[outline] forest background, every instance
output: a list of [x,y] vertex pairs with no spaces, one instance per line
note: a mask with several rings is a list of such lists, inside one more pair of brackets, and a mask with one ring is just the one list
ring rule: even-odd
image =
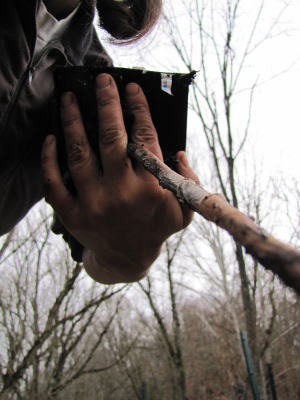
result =
[[[0,399],[113,399],[220,400],[251,399],[252,395],[241,345],[240,332],[246,331],[261,399],[275,399],[268,372],[272,369],[278,399],[300,400],[300,302],[295,293],[281,284],[278,279],[264,269],[223,232],[197,215],[189,228],[169,239],[148,277],[136,284],[108,286],[95,283],[71,260],[67,248],[50,232],[51,210],[43,202],[35,207],[25,220],[12,232],[2,239],[0,250]],[[152,70],[178,72],[199,71],[190,92],[187,154],[202,183],[209,191],[221,193],[229,202],[253,218],[269,232],[296,247],[300,246],[299,114],[300,54],[300,5],[298,1],[266,0],[209,0],[199,1],[165,0],[165,16],[149,38],[138,46],[115,47],[102,32],[98,32],[117,65],[127,67],[137,66]]]

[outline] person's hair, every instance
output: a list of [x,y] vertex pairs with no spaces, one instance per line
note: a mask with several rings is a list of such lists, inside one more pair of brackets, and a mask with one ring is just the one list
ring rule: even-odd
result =
[[115,43],[122,44],[128,43],[136,41],[148,33],[155,25],[162,11],[162,0],[97,0],[96,5],[99,15],[100,27],[107,31],[111,35],[112,39]]

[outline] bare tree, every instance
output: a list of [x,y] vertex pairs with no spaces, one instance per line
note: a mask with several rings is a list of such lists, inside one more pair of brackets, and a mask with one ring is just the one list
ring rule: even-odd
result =
[[150,277],[147,277],[146,284],[138,283],[141,289],[147,298],[157,324],[170,364],[174,374],[172,379],[173,399],[175,400],[179,398],[184,400],[187,399],[186,390],[186,379],[181,340],[181,327],[179,307],[177,297],[176,299],[177,293],[173,270],[174,268],[173,264],[182,240],[184,232],[176,239],[175,245],[171,246],[170,242],[166,242],[166,253],[165,251],[166,260],[167,278],[169,294],[169,300],[171,312],[171,327],[168,324],[155,301],[154,295],[152,289],[152,281]]
[[[182,2],[182,10],[188,17],[184,26],[171,4],[167,9],[165,17],[167,33],[180,61],[189,71],[198,70],[198,75],[193,86],[192,108],[198,117],[202,127],[202,136],[205,140],[214,167],[215,175],[218,181],[218,188],[229,203],[238,209],[241,205],[243,185],[239,179],[238,167],[240,159],[249,135],[253,101],[255,90],[260,83],[259,76],[252,76],[250,81],[246,82],[243,75],[247,66],[247,62],[254,52],[262,46],[265,41],[280,34],[279,21],[288,6],[287,2],[283,2],[267,28],[261,24],[265,6],[264,0],[256,2],[252,9],[256,7],[256,11],[247,14],[247,18],[242,19],[243,7],[246,1],[238,0],[229,0],[216,3],[210,0],[201,2],[188,1]],[[259,370],[259,356],[256,307],[247,266],[252,261],[246,258],[240,243],[234,242],[235,259],[239,270],[241,294],[245,316],[245,322],[251,350],[257,373]],[[244,128],[236,132],[235,117],[238,112],[238,94],[243,95],[244,106],[245,123]],[[247,22],[247,33],[241,34],[241,24]],[[190,37],[187,41],[186,30],[190,32]],[[245,96],[248,92],[247,104]]]
[[[43,399],[57,398],[58,393],[83,375],[87,375],[104,370],[110,366],[95,363],[94,355],[103,343],[107,332],[118,311],[118,305],[122,298],[117,294],[123,290],[123,286],[107,287],[92,282],[82,274],[82,266],[71,261],[66,248],[56,249],[55,238],[51,235],[49,219],[46,214],[37,227],[31,230],[32,221],[25,228],[25,232],[16,230],[6,249],[6,256],[0,265],[2,273],[0,305],[0,334],[3,345],[0,352],[1,362],[0,398],[6,399]],[[108,310],[103,306],[115,295],[120,297],[116,305]]]

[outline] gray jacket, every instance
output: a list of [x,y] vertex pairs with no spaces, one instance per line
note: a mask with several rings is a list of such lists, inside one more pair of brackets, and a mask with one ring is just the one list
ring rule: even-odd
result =
[[53,118],[52,104],[54,84],[52,75],[54,68],[58,65],[84,65],[111,66],[111,60],[99,42],[93,26],[94,8],[91,1],[85,0],[76,13],[67,32],[61,40],[49,43],[38,61],[34,65],[32,60],[36,38],[36,14],[41,0],[7,0],[0,3],[0,48],[1,52],[0,63],[0,234],[4,234],[13,228],[24,216],[32,206],[43,197],[43,190],[41,182],[40,161],[41,148],[45,135],[51,133],[51,126]]

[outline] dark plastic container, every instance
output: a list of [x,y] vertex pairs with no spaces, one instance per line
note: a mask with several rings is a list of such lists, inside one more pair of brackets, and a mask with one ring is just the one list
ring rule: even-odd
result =
[[[98,144],[98,119],[95,92],[95,77],[103,71],[112,75],[118,87],[126,129],[130,139],[130,126],[134,118],[128,110],[123,94],[125,86],[131,82],[136,82],[142,87],[148,102],[153,122],[157,131],[165,162],[170,166],[174,167],[176,151],[185,150],[186,142],[186,132],[188,99],[189,87],[195,75],[194,71],[188,74],[155,72],[138,69],[114,68],[68,67],[56,68],[54,75],[55,89],[57,99],[63,92],[72,91],[77,96],[85,128],[90,144],[99,160],[99,165],[101,169],[101,163]],[[62,128],[59,119],[59,112],[57,112],[55,126],[58,142],[60,163],[62,170],[67,169]]]

